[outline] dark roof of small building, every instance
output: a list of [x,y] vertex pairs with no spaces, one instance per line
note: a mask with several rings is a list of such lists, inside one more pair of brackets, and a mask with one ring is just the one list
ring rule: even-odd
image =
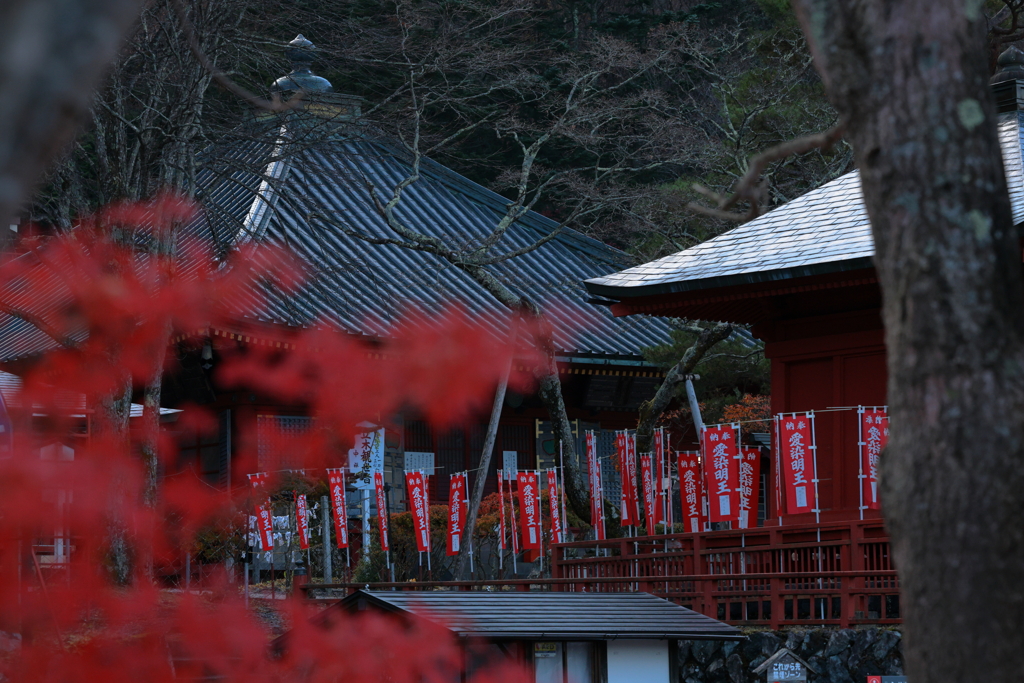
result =
[[553,639],[598,640],[634,638],[653,639],[694,639],[739,640],[745,638],[736,628],[648,593],[523,592],[485,591],[358,591],[341,601],[342,608],[357,609],[366,604],[388,611],[405,611],[441,623],[460,636],[493,639]]
[[[864,205],[859,173],[853,171],[755,219],[712,239],[680,252],[645,264],[587,280],[586,287],[592,294],[618,299],[677,293],[767,282],[864,269],[873,267],[874,244]],[[1015,224],[1024,221],[1024,168],[1022,164],[1022,146],[1024,142],[1024,112],[1014,111],[1000,114],[998,130]]]

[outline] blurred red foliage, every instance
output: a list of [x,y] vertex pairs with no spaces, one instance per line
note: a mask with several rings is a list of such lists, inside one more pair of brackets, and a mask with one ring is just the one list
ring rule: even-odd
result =
[[[272,654],[268,629],[245,608],[237,587],[224,574],[205,585],[201,595],[164,592],[152,583],[146,561],[175,556],[198,529],[235,509],[229,495],[188,476],[164,480],[155,506],[142,503],[143,470],[124,430],[101,408],[128,385],[141,388],[154,376],[154,364],[175,334],[202,339],[212,327],[244,324],[243,312],[259,306],[258,283],[273,282],[278,291],[292,291],[303,283],[302,267],[283,250],[252,246],[218,260],[206,246],[192,242],[161,250],[171,232],[193,216],[193,205],[168,195],[151,202],[111,207],[66,235],[38,243],[33,250],[0,266],[0,310],[35,326],[53,348],[24,370],[12,450],[0,459],[0,676],[6,681],[90,681],[148,683],[216,677],[226,681],[447,681],[463,665],[458,645],[447,631],[370,616],[343,618],[315,625],[299,602],[285,606],[292,629],[286,650]],[[430,320],[419,315],[388,339],[362,340],[323,325],[282,332],[282,347],[220,342],[217,382],[308,405],[318,427],[299,437],[277,436],[272,445],[309,470],[337,464],[339,444],[349,444],[357,423],[412,407],[441,428],[490,403],[494,386],[509,364],[513,348],[475,324],[469,314],[456,307]],[[74,551],[66,572],[47,582],[32,555],[31,539],[60,524],[69,525]],[[73,460],[40,459],[39,444],[66,440],[81,413],[79,394],[99,427],[85,445],[79,442]],[[136,574],[128,586],[114,586],[105,565],[111,537],[126,538]],[[525,680],[518,669],[491,672],[472,680]],[[518,364],[529,368],[543,361],[533,350],[516,350]],[[168,466],[177,458],[173,442],[161,440],[159,456]],[[56,491],[71,501],[71,516],[62,515],[52,503]],[[182,418],[211,426],[210,416],[195,407]],[[519,390],[528,390],[529,376],[515,372],[510,383]],[[46,416],[46,434],[31,426],[32,414]]]

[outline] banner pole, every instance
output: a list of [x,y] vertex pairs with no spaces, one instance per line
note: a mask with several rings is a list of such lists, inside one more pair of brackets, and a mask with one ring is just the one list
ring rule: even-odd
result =
[[543,506],[540,502],[540,485],[541,479],[539,470],[534,470],[537,483],[537,508],[539,527],[540,527],[538,536],[539,546],[538,569],[541,575],[543,574],[544,544],[543,543]]
[[503,559],[505,551],[505,530],[504,495],[503,488],[504,470],[500,468],[497,472],[498,478],[498,486],[500,509],[500,519],[498,551],[499,561],[499,577],[503,572]]
[[779,526],[782,527],[782,507],[784,498],[782,488],[781,453],[781,438],[779,428],[780,416],[777,415],[773,417],[775,436],[775,444],[776,476],[775,480],[777,516]]
[[[741,550],[740,556],[741,564],[741,574],[745,574],[745,550]],[[745,533],[741,533],[741,549],[745,549]],[[747,589],[747,581],[745,578],[743,581],[743,590],[746,591]]]
[[[564,463],[556,473],[559,485],[559,508],[561,512],[562,528],[560,542],[565,543],[568,538],[568,521],[566,513],[566,501],[564,481]],[[563,549],[563,560],[565,558]]]
[[[560,477],[560,507],[562,514],[562,543],[566,542],[569,537],[568,528],[567,506],[565,488],[565,467],[563,465],[559,473]],[[565,556],[565,551],[563,551],[563,560]]]
[[515,506],[515,500],[512,488],[512,483],[510,479],[508,488],[509,490],[510,512],[509,518],[510,520],[513,569],[513,576],[516,576],[518,572],[517,564],[518,546],[518,531],[515,519],[516,515]]
[[[820,524],[820,504],[818,486],[817,453],[816,450],[816,436],[814,424],[814,412],[810,410],[808,414],[811,430],[811,437],[812,443],[811,448],[813,452],[814,482],[815,506],[816,524]],[[820,527],[819,534],[820,536]],[[820,551],[819,556],[820,559]]]
[[859,500],[859,516],[860,520],[864,520],[864,511],[865,507],[864,494],[864,485],[865,475],[863,466],[865,446],[863,432],[863,415],[866,409],[862,406],[858,406],[857,415],[858,413],[858,478]]
[[[463,518],[463,530],[460,538],[467,538],[469,546],[468,552],[470,564],[470,571],[471,579],[475,579],[474,554],[473,535],[473,530],[468,528],[467,521]],[[470,500],[468,497],[468,470],[464,470],[462,474],[467,485],[464,487],[467,497],[463,502],[467,510],[469,505]],[[481,476],[486,476],[483,472]]]

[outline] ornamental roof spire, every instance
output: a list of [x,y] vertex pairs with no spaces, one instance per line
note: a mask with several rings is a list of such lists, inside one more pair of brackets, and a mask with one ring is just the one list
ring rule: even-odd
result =
[[300,33],[296,38],[289,42],[284,54],[291,62],[292,69],[290,73],[277,79],[271,87],[271,92],[293,93],[300,90],[306,93],[328,93],[333,92],[333,86],[328,80],[313,73],[311,67],[316,55],[317,50],[315,45]]

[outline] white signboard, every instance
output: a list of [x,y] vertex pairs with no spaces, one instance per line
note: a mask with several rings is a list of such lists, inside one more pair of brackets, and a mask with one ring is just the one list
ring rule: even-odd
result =
[[355,439],[355,447],[349,451],[349,469],[354,475],[362,472],[365,463],[369,462],[368,478],[364,479],[357,479],[352,484],[357,488],[372,488],[372,475],[376,472],[383,472],[385,444],[384,440],[385,430],[381,428],[376,430],[357,433]]
[[404,468],[406,472],[422,472],[426,475],[430,476],[434,476],[435,460],[435,454],[431,452],[416,452],[406,451],[405,454]]
[[773,664],[771,674],[768,679],[771,681],[806,681],[807,677],[806,670],[802,664],[796,661],[778,661]]
[[507,480],[515,480],[518,469],[518,455],[517,451],[503,451],[502,467]]

